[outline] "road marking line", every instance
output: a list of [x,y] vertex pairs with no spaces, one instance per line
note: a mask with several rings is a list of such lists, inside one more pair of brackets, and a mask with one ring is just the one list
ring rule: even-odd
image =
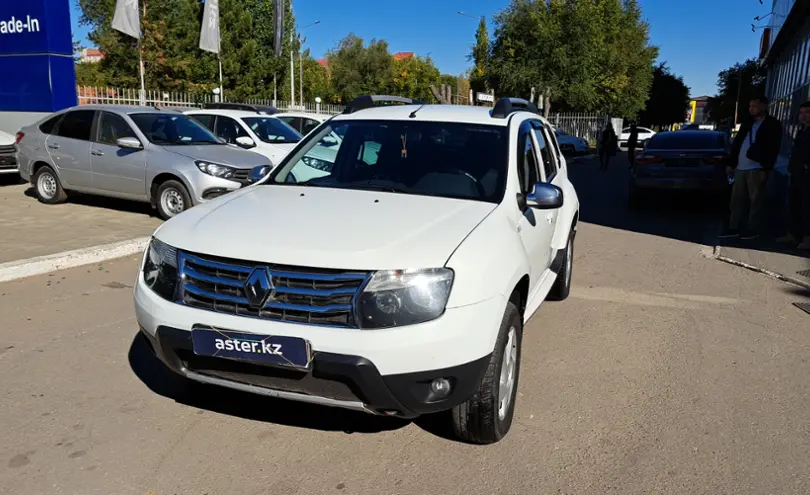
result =
[[119,242],[95,246],[22,260],[18,260],[0,264],[0,283],[85,265],[101,262],[143,252],[151,237],[143,237]]

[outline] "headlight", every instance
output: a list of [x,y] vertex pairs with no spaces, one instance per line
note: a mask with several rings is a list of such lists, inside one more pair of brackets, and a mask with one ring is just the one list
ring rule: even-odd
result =
[[445,268],[436,269],[379,271],[374,274],[359,298],[358,310],[359,324],[361,328],[374,329],[416,324],[436,319],[444,313],[454,277],[453,271]]
[[152,290],[163,298],[172,301],[175,299],[175,291],[177,284],[178,275],[177,264],[177,249],[154,238],[153,237],[148,248],[146,257],[143,268],[143,275],[144,281]]
[[205,173],[216,177],[228,179],[233,177],[235,170],[233,167],[197,160],[195,163],[199,170]]
[[319,159],[311,157],[305,156],[301,160],[308,166],[322,171],[329,172],[332,170],[333,164],[329,162]]

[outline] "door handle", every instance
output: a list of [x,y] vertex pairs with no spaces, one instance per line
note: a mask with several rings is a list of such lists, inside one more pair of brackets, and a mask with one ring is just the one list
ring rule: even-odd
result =
[[53,143],[48,145],[48,148],[53,149],[59,149],[59,144]]
[[91,151],[91,155],[98,156],[103,156],[104,154],[103,152],[94,150],[95,151]]
[[550,224],[554,223],[553,222],[553,214],[550,213],[546,215],[546,221]]

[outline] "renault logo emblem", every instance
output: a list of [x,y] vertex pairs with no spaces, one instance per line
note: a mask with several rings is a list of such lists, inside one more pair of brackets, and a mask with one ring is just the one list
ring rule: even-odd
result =
[[257,267],[252,271],[244,285],[245,295],[249,305],[253,309],[261,309],[269,298],[273,296],[275,289],[269,269],[266,267]]

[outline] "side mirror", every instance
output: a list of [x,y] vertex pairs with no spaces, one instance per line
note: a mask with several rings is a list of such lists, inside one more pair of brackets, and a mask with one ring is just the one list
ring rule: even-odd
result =
[[257,166],[252,168],[249,174],[248,180],[252,184],[260,181],[268,175],[272,169],[272,167],[268,165],[263,165],[261,166]]
[[530,208],[539,209],[557,209],[563,206],[563,191],[558,187],[551,184],[543,183],[537,183],[534,187],[533,191],[526,196],[526,206]]
[[121,148],[128,149],[132,149],[136,150],[143,149],[143,145],[137,138],[133,137],[124,137],[116,140],[116,144]]
[[236,138],[236,143],[240,146],[244,148],[251,148],[256,147],[256,143],[255,142],[252,138],[245,136],[241,136]]

